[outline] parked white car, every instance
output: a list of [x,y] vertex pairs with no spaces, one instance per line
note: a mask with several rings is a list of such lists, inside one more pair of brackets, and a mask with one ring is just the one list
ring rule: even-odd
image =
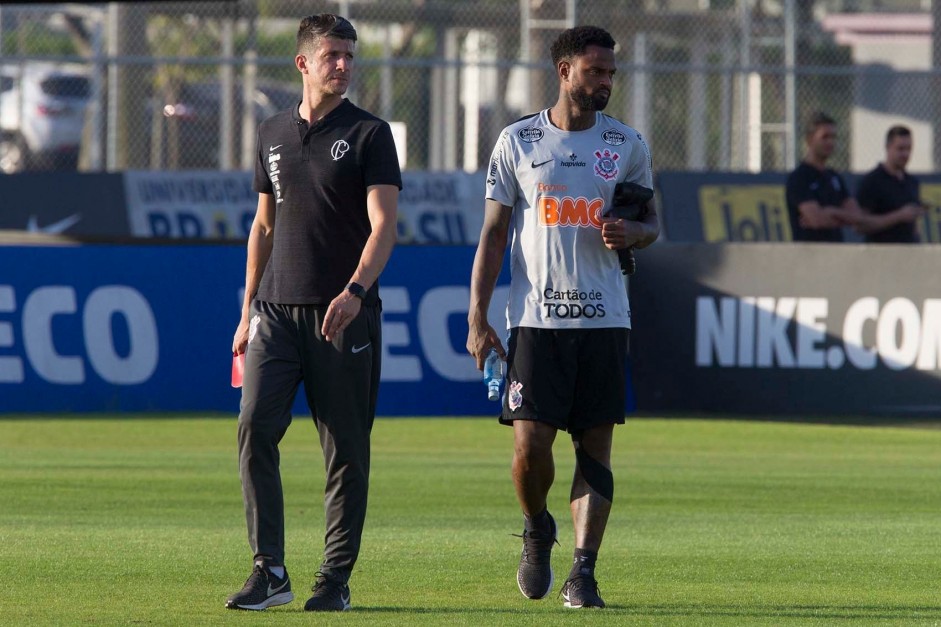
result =
[[76,169],[86,110],[90,102],[91,85],[87,72],[82,66],[63,64],[29,63],[22,65],[0,65],[0,172],[7,173],[36,169]]

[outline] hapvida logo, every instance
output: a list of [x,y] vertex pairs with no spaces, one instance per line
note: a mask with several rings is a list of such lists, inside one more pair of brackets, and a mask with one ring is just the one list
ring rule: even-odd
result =
[[560,161],[560,166],[565,167],[586,167],[587,163],[583,161],[578,160],[578,156],[574,153],[569,155],[567,160]]

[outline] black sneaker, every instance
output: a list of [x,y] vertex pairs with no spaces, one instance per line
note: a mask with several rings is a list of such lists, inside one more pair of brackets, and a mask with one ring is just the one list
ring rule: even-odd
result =
[[570,578],[566,581],[561,590],[561,595],[565,601],[564,606],[568,608],[578,609],[579,608],[604,608],[605,604],[599,593],[598,584],[592,575],[579,575]]
[[348,585],[327,577],[322,573],[318,572],[316,582],[312,588],[313,594],[305,605],[305,611],[344,611],[351,608],[350,599],[350,591]]
[[229,609],[258,610],[263,610],[269,607],[286,604],[293,600],[294,596],[291,590],[289,577],[286,569],[283,579],[276,576],[260,562],[257,562],[254,567],[242,590],[229,597],[226,601],[225,607]]
[[536,530],[529,531],[525,529],[522,535],[523,543],[523,548],[517,574],[517,581],[519,589],[524,596],[531,599],[542,599],[551,591],[554,579],[553,571],[551,567],[551,552],[554,544],[557,544],[557,528],[553,517],[547,512],[549,523],[549,530],[544,531]]

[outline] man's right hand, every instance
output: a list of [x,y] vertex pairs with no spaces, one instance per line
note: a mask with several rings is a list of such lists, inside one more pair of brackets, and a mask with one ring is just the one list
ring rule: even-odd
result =
[[491,348],[495,348],[502,359],[506,360],[506,352],[496,332],[487,322],[469,325],[468,337],[466,347],[468,351],[476,360],[477,369],[482,371],[484,367],[484,363]]
[[233,354],[239,354],[244,353],[248,342],[249,328],[249,319],[243,318],[240,322],[237,328],[233,339],[232,350]]

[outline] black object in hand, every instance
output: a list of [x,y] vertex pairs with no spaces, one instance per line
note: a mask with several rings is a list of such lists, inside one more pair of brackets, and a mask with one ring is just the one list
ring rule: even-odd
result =
[[[635,183],[626,182],[616,184],[611,208],[606,214],[613,217],[635,221],[643,220],[647,212],[647,204],[653,197],[654,193],[652,189]],[[636,263],[632,247],[617,250],[622,274],[627,275],[633,275],[636,271]]]

